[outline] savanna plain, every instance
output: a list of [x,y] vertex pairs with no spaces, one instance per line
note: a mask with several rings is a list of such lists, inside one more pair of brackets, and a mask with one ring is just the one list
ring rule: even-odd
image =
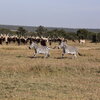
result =
[[[77,57],[76,59],[72,58],[72,55],[67,55],[66,54],[64,58],[61,58],[62,49],[51,49],[50,54],[51,52],[50,58],[46,58],[42,57],[45,55],[38,55],[34,58],[32,57],[34,52],[34,50],[30,50],[28,49],[28,45],[25,45],[17,46],[17,44],[12,44],[8,45],[2,44],[4,45],[0,45],[0,100],[100,100],[100,43],[90,43],[90,41],[86,41],[86,44],[79,44],[78,42],[74,43],[75,42],[68,41],[68,44],[71,45],[76,46],[79,50],[79,51],[82,55]],[[58,44],[53,43],[52,47],[53,47]]]

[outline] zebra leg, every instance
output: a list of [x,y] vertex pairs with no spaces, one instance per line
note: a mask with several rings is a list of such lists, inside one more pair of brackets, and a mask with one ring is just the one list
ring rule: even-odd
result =
[[48,57],[50,57],[50,54],[48,54]]
[[33,57],[37,56],[36,55],[36,53],[34,53]]
[[45,57],[46,58],[49,56],[46,54]]
[[64,56],[64,52],[62,55],[62,59]]
[[50,54],[46,54],[45,57],[46,58],[50,56]]
[[77,58],[77,56],[78,55],[74,54],[74,58]]

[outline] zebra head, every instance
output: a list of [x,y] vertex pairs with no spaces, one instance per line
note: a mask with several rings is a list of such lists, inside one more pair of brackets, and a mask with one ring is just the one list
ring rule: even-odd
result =
[[35,48],[36,49],[37,48],[37,44],[33,42],[32,43],[29,47],[29,49]]
[[57,47],[60,48],[64,48],[67,44],[65,42],[61,42],[61,44]]

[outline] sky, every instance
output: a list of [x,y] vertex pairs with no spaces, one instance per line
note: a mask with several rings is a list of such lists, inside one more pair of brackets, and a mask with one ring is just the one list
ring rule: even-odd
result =
[[74,28],[100,28],[100,0],[0,0],[0,24],[5,25],[16,25],[33,26],[39,26],[41,25],[47,27],[57,27]]

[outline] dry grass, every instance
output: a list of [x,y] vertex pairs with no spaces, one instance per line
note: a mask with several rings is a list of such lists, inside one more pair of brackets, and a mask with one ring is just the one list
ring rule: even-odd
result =
[[28,50],[27,46],[15,46],[14,44],[6,46],[7,45],[0,46],[0,100],[100,100],[100,94],[99,96],[100,90],[100,44],[95,44],[87,42],[86,44],[82,45],[75,43],[69,42],[69,44],[74,45],[78,47],[80,52],[84,55],[82,56],[78,56],[78,58],[76,59],[72,59],[71,60],[70,55],[66,55],[65,58],[61,59],[61,50],[51,50],[51,57],[49,58],[43,58],[43,55],[38,55],[38,57],[36,58],[32,58],[33,50]]

